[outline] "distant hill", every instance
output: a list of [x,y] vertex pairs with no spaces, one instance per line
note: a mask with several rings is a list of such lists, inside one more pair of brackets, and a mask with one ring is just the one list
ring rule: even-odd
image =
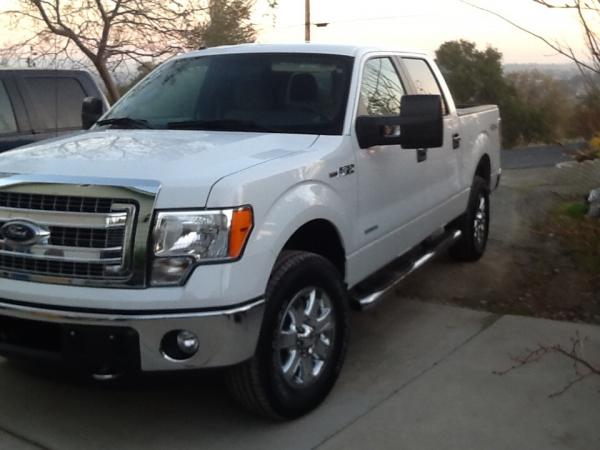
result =
[[528,71],[537,70],[543,73],[545,73],[561,79],[569,79],[580,74],[575,64],[537,64],[533,63],[531,64],[506,64],[503,66],[505,74],[506,73],[521,71]]

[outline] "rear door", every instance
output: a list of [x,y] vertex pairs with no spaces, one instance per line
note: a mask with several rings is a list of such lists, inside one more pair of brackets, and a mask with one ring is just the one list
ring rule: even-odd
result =
[[[439,221],[439,217],[448,217],[447,221],[451,220],[462,212],[459,208],[457,212],[455,201],[457,196],[461,190],[460,176],[461,140],[458,117],[451,109],[433,69],[429,62],[424,58],[416,56],[402,57],[402,64],[408,76],[411,93],[418,95],[440,95],[443,101],[444,119],[444,147],[424,149],[426,162],[423,166],[424,170],[423,175],[428,181],[419,195],[421,205],[428,208],[428,213],[432,213],[433,220]],[[445,225],[440,223],[436,226]]]

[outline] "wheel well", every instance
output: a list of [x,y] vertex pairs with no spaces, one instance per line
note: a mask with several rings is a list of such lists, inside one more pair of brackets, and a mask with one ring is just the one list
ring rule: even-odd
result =
[[483,178],[486,182],[489,188],[491,185],[491,164],[489,156],[486,153],[480,160],[476,169],[475,176],[479,176]]
[[345,275],[345,251],[338,232],[335,226],[329,221],[322,219],[317,219],[305,224],[296,231],[290,238],[284,246],[284,250],[295,250],[306,251],[318,254],[329,260],[338,270],[344,279]]

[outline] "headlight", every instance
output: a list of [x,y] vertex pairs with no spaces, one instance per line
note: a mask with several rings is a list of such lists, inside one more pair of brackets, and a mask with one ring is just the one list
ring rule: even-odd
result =
[[152,245],[153,256],[151,280],[152,285],[176,285],[181,283],[195,266],[202,263],[225,262],[235,260],[240,257],[253,225],[253,216],[251,207],[241,207],[232,209],[189,211],[171,211],[159,212],[156,216]]

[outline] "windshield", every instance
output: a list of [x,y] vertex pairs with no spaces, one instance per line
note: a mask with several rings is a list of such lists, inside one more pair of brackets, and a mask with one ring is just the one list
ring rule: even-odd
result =
[[342,131],[353,61],[351,57],[334,55],[312,54],[253,53],[204,56],[176,60],[163,65],[143,80],[104,117],[102,123],[114,127],[123,127],[133,120],[149,128],[157,128],[294,133],[340,135]]

